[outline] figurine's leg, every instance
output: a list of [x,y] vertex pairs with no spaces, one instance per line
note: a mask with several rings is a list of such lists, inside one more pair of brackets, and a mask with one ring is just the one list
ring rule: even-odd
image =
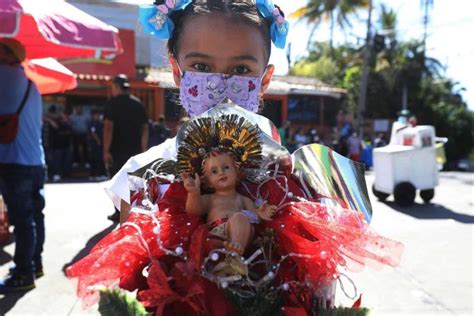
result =
[[239,212],[232,215],[229,219],[227,223],[227,227],[229,236],[229,241],[224,243],[225,248],[231,251],[234,251],[240,255],[243,254],[249,242],[253,232],[253,228],[250,222],[249,218],[242,213]]

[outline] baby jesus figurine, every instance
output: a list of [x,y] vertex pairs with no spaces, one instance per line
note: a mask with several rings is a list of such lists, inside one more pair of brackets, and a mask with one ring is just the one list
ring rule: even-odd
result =
[[211,225],[210,234],[214,237],[224,240],[224,246],[227,250],[235,252],[240,255],[244,253],[252,237],[254,230],[252,224],[259,222],[259,218],[263,220],[270,220],[276,211],[277,207],[264,202],[261,206],[257,207],[253,201],[237,192],[236,188],[243,176],[241,168],[230,152],[215,150],[207,155],[202,164],[204,184],[214,191],[213,193],[201,195],[201,180],[197,173],[193,177],[187,173],[182,174],[184,186],[187,191],[186,211],[190,214],[202,216],[207,214],[207,223]]

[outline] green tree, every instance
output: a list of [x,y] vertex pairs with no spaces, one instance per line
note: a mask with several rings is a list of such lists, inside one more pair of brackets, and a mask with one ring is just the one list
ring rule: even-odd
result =
[[298,75],[308,77],[314,77],[319,79],[329,84],[337,85],[339,82],[338,78],[340,71],[339,67],[334,60],[327,56],[323,56],[315,61],[306,62],[306,61],[297,62],[290,71],[290,74],[294,75]]
[[[402,106],[403,86],[408,90],[408,109],[418,117],[419,124],[434,125],[437,131],[437,135],[450,138],[446,148],[447,158],[451,161],[468,156],[472,148],[472,141],[474,137],[474,112],[468,109],[460,93],[463,89],[460,84],[446,77],[445,69],[439,61],[426,55],[424,48],[423,41],[398,41],[396,32],[397,18],[395,12],[389,8],[382,6],[378,26],[379,32],[388,38],[389,45],[381,52],[372,51],[365,117],[370,118],[384,118],[395,119]],[[315,42],[311,46],[308,56],[298,60],[294,67],[290,70],[292,74],[298,75],[311,76],[346,89],[347,93],[342,102],[346,110],[355,113],[357,108],[357,103],[361,76],[362,54],[362,49],[346,44],[336,47],[331,50],[330,43]]]
[[350,15],[355,13],[359,8],[368,7],[368,0],[309,0],[306,5],[298,9],[290,15],[290,17],[297,18],[301,20],[305,20],[310,24],[312,24],[312,29],[308,41],[308,47],[311,42],[312,37],[317,27],[320,25],[321,21],[325,20],[329,21],[330,27],[330,34],[329,45],[332,52],[335,25],[338,24],[343,31],[346,26],[351,26],[349,18]]
[[397,30],[396,32],[397,24],[397,16],[396,12],[392,9],[388,8],[386,5],[382,4],[381,9],[379,20],[379,24],[381,28],[380,34],[388,39],[388,47],[382,51],[388,63],[392,63],[393,52],[396,47],[397,41]]

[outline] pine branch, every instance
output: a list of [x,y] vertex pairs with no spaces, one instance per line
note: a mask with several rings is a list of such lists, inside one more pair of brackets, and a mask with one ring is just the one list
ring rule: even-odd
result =
[[149,315],[141,303],[135,298],[127,294],[127,292],[120,290],[111,290],[108,289],[100,291],[99,312],[102,316],[115,316],[119,315],[124,316],[147,316]]
[[239,316],[284,316],[284,314],[281,310],[282,304],[282,297],[278,290],[273,289],[266,287],[262,287],[250,298],[243,298],[236,293],[232,291],[226,289],[226,296],[231,300],[234,305]]
[[339,307],[337,308],[333,308],[329,310],[323,310],[319,312],[318,316],[368,316],[370,312],[370,310],[366,308],[351,308]]

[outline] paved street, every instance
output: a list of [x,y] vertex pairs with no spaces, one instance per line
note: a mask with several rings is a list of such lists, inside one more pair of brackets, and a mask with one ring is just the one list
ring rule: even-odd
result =
[[[473,315],[473,272],[474,174],[450,172],[443,173],[433,204],[423,205],[421,199],[417,198],[417,204],[407,209],[396,207],[390,197],[386,204],[373,200],[375,212],[372,227],[381,234],[403,242],[406,246],[401,266],[395,269],[385,268],[380,271],[368,269],[358,274],[349,274],[363,296],[363,305],[372,309],[372,315]],[[48,184],[45,190],[47,200],[46,215],[47,237],[44,256],[45,271],[46,275],[37,281],[37,288],[23,295],[0,296],[0,315],[98,315],[95,309],[84,311],[75,296],[74,284],[65,278],[62,269],[68,263],[83,255],[85,248],[89,248],[106,233],[114,228],[105,217],[112,212],[112,206],[99,184],[93,183],[78,184]],[[10,244],[0,250],[0,274],[4,275],[8,268],[14,245]],[[348,302],[338,288],[338,300],[342,303]],[[372,185],[373,175],[369,173],[367,177],[368,185]],[[346,289],[350,289],[350,284],[346,281]]]

